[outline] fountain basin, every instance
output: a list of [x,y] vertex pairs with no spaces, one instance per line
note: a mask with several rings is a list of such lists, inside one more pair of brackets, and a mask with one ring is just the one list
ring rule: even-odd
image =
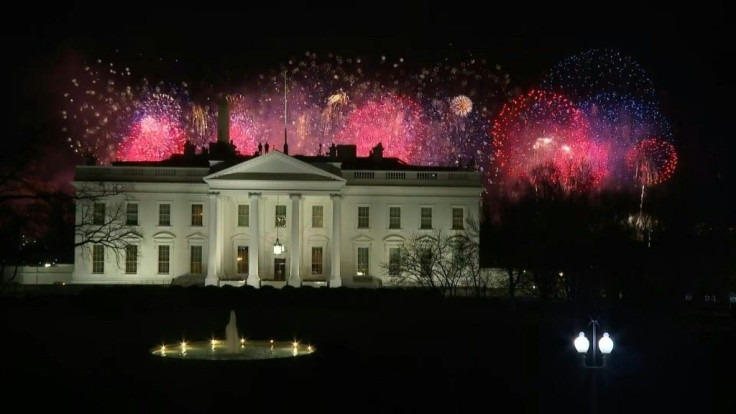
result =
[[151,353],[159,357],[190,360],[262,360],[300,357],[310,355],[315,351],[314,347],[296,342],[268,340],[241,340],[239,347],[227,346],[225,341],[219,340],[184,342],[177,344],[167,344],[151,349]]

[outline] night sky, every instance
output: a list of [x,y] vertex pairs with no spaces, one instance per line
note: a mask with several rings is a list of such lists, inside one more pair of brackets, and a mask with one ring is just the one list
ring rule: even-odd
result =
[[649,5],[643,2],[623,1],[590,6],[593,2],[580,3],[564,8],[526,4],[499,6],[489,2],[482,11],[477,3],[447,2],[439,7],[372,2],[323,4],[317,7],[268,4],[247,7],[217,2],[203,2],[191,9],[181,5],[153,8],[142,2],[99,3],[58,6],[39,12],[34,4],[19,7],[26,12],[8,16],[1,26],[5,62],[2,68],[7,89],[4,114],[9,127],[3,135],[3,159],[20,154],[33,143],[59,172],[56,179],[67,180],[74,161],[61,138],[56,97],[62,64],[71,53],[93,58],[110,57],[134,64],[137,72],[155,77],[186,80],[203,85],[236,84],[261,69],[272,67],[306,51],[360,55],[382,55],[403,56],[419,61],[470,51],[506,67],[514,84],[525,90],[537,85],[546,70],[565,57],[592,48],[612,48],[636,60],[653,80],[660,103],[674,130],[674,141],[680,156],[680,166],[668,185],[676,207],[696,220],[734,224],[736,218],[729,201],[735,199],[733,157],[735,148],[726,112],[732,109],[733,82],[725,77],[733,49],[727,38],[726,10],[723,2],[697,2],[683,6]]

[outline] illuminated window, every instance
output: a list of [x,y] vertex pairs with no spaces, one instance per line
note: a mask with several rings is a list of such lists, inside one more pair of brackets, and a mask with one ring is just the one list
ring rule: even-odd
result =
[[323,226],[323,206],[319,205],[319,206],[314,205],[316,206],[312,206],[312,227],[315,228],[322,228]]
[[452,229],[457,230],[463,230],[464,228],[464,212],[463,208],[453,208],[452,211]]
[[133,226],[138,226],[138,204],[134,203],[128,203],[126,207],[126,225]]
[[195,246],[190,246],[190,273],[195,274],[202,274],[202,246],[197,245]]
[[137,274],[138,245],[127,245],[125,249],[126,256],[125,265],[125,274]]
[[203,224],[203,205],[201,204],[192,204],[191,209],[191,225],[194,226],[202,226]]
[[238,205],[238,214],[237,219],[239,228],[240,227],[248,227],[249,225],[249,213],[250,215],[249,205]]
[[170,245],[158,245],[158,274],[169,274],[170,268]]
[[389,275],[394,277],[399,276],[400,272],[400,248],[396,247],[391,247],[393,248],[389,248],[389,269],[388,271]]
[[323,275],[323,247],[312,247],[312,275]]
[[357,276],[367,276],[369,268],[369,247],[357,247]]
[[104,273],[104,246],[100,245],[93,245],[92,256],[92,273]]
[[401,229],[401,207],[389,207],[389,229]]
[[249,251],[248,246],[239,245],[237,248],[237,274],[249,274]]
[[362,206],[358,207],[358,228],[369,228],[369,207],[367,206]]
[[93,224],[96,225],[103,225],[105,220],[105,204],[103,203],[94,203],[93,208]]
[[171,210],[171,205],[169,204],[160,204],[159,207],[159,226],[170,226]]
[[286,205],[276,205],[275,208],[275,226],[278,227],[286,227]]
[[431,229],[432,227],[432,208],[430,207],[422,207],[421,210],[421,216],[420,229]]

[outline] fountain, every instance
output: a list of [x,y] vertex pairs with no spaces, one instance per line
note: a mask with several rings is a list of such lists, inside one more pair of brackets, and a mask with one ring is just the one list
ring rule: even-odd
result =
[[150,350],[153,355],[168,358],[198,360],[256,360],[290,358],[309,355],[315,351],[311,345],[304,345],[297,341],[253,340],[248,340],[239,336],[236,319],[235,311],[231,309],[229,321],[225,329],[225,340],[212,339],[208,341],[195,341],[191,342],[183,341],[176,345],[164,344]]
[[240,349],[240,343],[236,321],[235,311],[231,309],[229,322],[225,330],[225,334],[226,338],[225,343],[225,350],[229,353],[237,353]]

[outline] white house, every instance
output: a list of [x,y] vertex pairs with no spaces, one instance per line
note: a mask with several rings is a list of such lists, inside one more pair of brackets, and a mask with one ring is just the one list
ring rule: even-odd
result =
[[125,185],[125,194],[97,201],[94,206],[78,206],[77,219],[81,219],[84,208],[96,208],[101,217],[116,208],[124,208],[127,224],[138,229],[142,237],[131,239],[129,247],[119,256],[99,244],[76,249],[72,283],[134,284],[168,284],[178,277],[203,277],[206,285],[247,284],[257,287],[267,284],[276,285],[380,286],[387,276],[383,265],[395,259],[398,247],[409,234],[444,229],[462,229],[468,216],[478,217],[482,187],[480,173],[454,167],[425,167],[408,165],[395,158],[383,158],[380,143],[368,157],[355,157],[355,145],[331,146],[329,156],[290,156],[286,145],[283,152],[261,150],[249,157],[236,154],[232,145],[221,139],[197,155],[189,145],[184,153],[161,162],[119,162],[109,166],[77,166],[74,184],[77,188],[94,183]]

